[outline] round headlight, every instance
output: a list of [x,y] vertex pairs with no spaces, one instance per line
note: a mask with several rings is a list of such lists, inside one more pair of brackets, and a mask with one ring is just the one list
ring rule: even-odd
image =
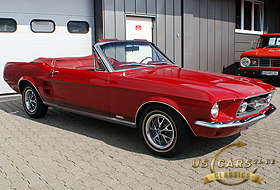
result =
[[248,104],[247,102],[242,102],[241,106],[239,108],[239,112],[245,112],[247,108]]
[[270,103],[272,99],[272,94],[269,94],[267,97],[267,103]]
[[243,67],[248,67],[250,65],[251,61],[248,57],[243,57],[240,61],[240,65]]
[[217,102],[216,104],[214,104],[211,110],[211,115],[214,119],[215,118],[218,116],[219,109],[219,106]]

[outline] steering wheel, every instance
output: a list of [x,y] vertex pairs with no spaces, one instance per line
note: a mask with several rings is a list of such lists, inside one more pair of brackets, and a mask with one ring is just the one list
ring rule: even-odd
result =
[[140,65],[141,64],[147,59],[151,59],[153,62],[153,58],[151,57],[146,57],[140,61]]

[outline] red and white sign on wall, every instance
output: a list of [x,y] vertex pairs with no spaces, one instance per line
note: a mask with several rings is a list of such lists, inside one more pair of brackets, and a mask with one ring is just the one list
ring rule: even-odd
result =
[[135,25],[135,30],[141,30],[141,25]]

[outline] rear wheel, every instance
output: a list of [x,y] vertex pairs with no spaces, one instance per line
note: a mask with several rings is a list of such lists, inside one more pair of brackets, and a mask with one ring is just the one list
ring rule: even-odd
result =
[[45,105],[44,104],[41,99],[37,92],[32,85],[28,84],[26,84],[23,91],[22,96],[22,100],[23,106],[27,114],[31,117],[36,118],[40,118],[46,115],[48,107]]
[[144,110],[140,117],[139,130],[141,136],[144,141],[147,148],[154,154],[165,157],[172,157],[177,155],[183,151],[187,144],[190,139],[190,130],[188,130],[188,127],[183,119],[179,114],[167,107],[159,105],[152,105]]

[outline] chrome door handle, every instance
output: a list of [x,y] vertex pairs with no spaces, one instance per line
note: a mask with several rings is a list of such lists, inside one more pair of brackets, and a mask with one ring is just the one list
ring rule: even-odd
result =
[[50,74],[54,75],[53,74],[59,73],[59,71],[52,70],[51,69]]
[[50,74],[52,78],[55,74],[59,73],[59,71],[52,70],[51,69]]

